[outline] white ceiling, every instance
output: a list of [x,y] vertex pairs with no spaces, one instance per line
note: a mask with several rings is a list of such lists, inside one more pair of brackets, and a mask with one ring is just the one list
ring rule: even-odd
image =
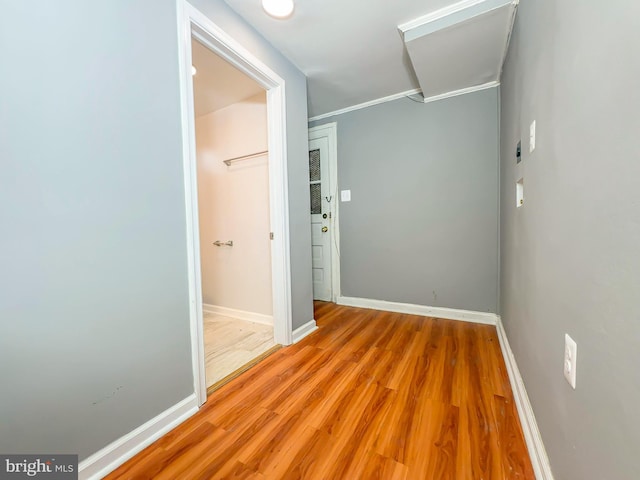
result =
[[[426,97],[440,98],[442,93],[460,90],[499,79],[504,54],[512,23],[505,29],[501,18],[485,12],[511,2],[515,11],[516,0],[295,0],[295,9],[290,19],[276,20],[263,11],[260,0],[225,0],[230,6],[301,70],[308,78],[308,113],[310,118],[390,96],[422,90]],[[453,22],[445,28],[419,39],[405,33],[406,47],[399,26],[421,27],[425,22],[442,18],[444,23]],[[461,17],[468,13],[475,15],[484,8],[484,17],[490,17],[488,26]]]
[[193,76],[194,88],[194,102],[195,116],[199,117],[249,98],[265,90],[253,80],[193,38],[192,43],[192,64],[197,68],[197,74]]
[[413,70],[398,26],[419,17],[456,3],[456,0],[295,0],[295,11],[289,19],[277,20],[266,15],[261,6],[261,0],[225,0],[228,4],[299,68],[308,77],[309,117],[315,116],[420,87]]

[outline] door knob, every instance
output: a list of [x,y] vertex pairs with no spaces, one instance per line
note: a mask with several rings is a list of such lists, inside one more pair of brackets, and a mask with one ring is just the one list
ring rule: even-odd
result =
[[324,226],[323,228],[322,226],[322,232],[325,233],[328,231],[328,227]]

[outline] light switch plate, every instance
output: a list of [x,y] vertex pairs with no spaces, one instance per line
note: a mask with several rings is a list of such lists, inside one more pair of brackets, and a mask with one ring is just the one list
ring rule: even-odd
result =
[[344,202],[350,202],[351,200],[351,191],[349,190],[342,190],[341,193],[341,201]]
[[565,334],[564,366],[564,375],[567,381],[572,387],[574,390],[576,387],[576,377],[577,355],[577,343],[567,334]]
[[534,151],[536,147],[536,122],[535,120],[531,123],[530,128],[530,134],[529,151],[530,153]]

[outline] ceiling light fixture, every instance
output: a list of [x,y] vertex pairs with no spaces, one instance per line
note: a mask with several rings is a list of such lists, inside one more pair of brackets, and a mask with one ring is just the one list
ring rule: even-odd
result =
[[266,13],[275,18],[279,19],[283,19],[289,17],[292,13],[294,9],[294,0],[262,0],[262,6]]
[[196,67],[192,65],[192,76],[195,76],[197,72],[197,71]]

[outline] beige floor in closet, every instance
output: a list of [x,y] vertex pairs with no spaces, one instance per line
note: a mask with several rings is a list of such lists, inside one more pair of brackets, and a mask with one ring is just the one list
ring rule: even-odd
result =
[[242,367],[263,353],[275,346],[272,326],[240,320],[211,313],[204,313],[204,330],[206,381],[207,387],[211,386]]

